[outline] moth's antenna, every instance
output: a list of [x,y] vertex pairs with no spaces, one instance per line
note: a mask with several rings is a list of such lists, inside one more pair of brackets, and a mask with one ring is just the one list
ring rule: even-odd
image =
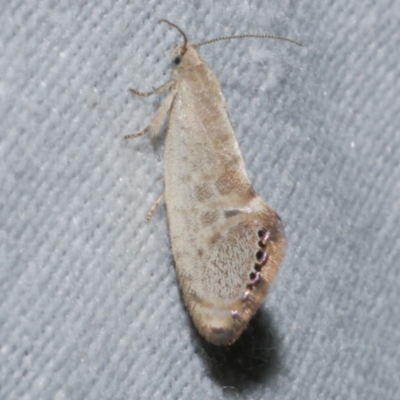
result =
[[235,39],[246,38],[263,38],[281,40],[290,42],[299,46],[302,46],[302,43],[299,42],[292,39],[287,38],[279,36],[270,35],[252,34],[244,34],[242,35],[238,35],[224,36],[209,40],[193,45],[194,47],[198,47],[215,42],[225,40]]
[[180,32],[183,37],[184,41],[182,48],[182,56],[186,53],[188,40],[186,35],[181,28],[180,28],[175,24],[165,19],[160,19],[159,22],[164,22],[175,28]]

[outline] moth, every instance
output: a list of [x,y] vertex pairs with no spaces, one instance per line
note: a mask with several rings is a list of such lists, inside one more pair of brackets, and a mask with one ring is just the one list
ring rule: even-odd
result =
[[267,35],[246,35],[223,37],[193,45],[189,43],[185,33],[176,25],[166,20],[160,20],[177,29],[183,37],[183,43],[174,48],[171,55],[173,72],[173,79],[153,91],[145,93],[130,89],[135,95],[144,96],[169,91],[167,96],[148,126],[138,133],[125,136],[125,138],[139,137],[150,131],[157,136],[167,123],[164,156],[164,193],[147,214],[146,222],[165,196],[171,244],[178,280],[186,306],[199,332],[207,341],[216,345],[231,345],[238,339],[259,307],[284,255],[285,240],[280,218],[254,191],[247,175],[243,159],[227,112],[224,98],[215,75],[200,57],[197,50],[199,46],[219,40],[243,37],[268,37],[298,43],[289,39]]

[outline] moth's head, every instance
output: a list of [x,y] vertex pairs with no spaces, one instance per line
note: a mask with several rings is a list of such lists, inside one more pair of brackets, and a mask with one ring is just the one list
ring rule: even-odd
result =
[[192,67],[202,62],[198,53],[196,49],[193,45],[187,43],[185,44],[176,46],[171,53],[171,64],[174,69],[180,70]]
[[179,31],[183,38],[183,44],[177,45],[173,50],[171,54],[171,59],[172,67],[176,70],[180,70],[184,69],[189,68],[202,62],[196,50],[196,46],[189,44],[187,37],[183,30],[176,25],[164,19],[163,19],[158,22],[164,22],[175,28]]

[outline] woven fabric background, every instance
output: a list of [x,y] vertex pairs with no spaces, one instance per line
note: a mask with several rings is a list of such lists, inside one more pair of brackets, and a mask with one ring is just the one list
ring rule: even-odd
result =
[[[168,1],[2,1],[0,17],[0,394],[1,400],[28,399],[386,399],[399,399],[400,387],[400,116],[400,2],[395,0],[335,1]],[[148,136],[125,143],[121,136],[140,130],[148,123],[163,97],[138,98],[127,92],[128,86],[147,91],[170,79],[169,50],[182,39],[175,30],[156,21],[165,17],[181,26],[193,43],[227,34],[264,33],[287,36],[303,42],[303,47],[272,40],[240,40],[210,44],[200,49],[204,59],[218,77],[250,177],[257,192],[282,216],[288,243],[285,259],[264,303],[242,338],[231,348],[214,348],[199,338],[185,310],[175,277],[164,206],[158,210],[148,225],[144,223],[145,214],[162,191],[162,143],[152,143]]]

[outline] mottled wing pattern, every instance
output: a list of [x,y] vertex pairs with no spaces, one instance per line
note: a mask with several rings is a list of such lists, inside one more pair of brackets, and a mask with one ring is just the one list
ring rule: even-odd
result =
[[228,345],[234,342],[246,327],[250,319],[257,310],[276,272],[283,255],[284,241],[280,219],[259,197],[255,196],[248,204],[239,208],[233,208],[228,203],[218,208],[209,209],[204,204],[200,213],[193,212],[197,222],[192,217],[186,233],[192,226],[194,235],[187,233],[186,239],[175,238],[175,258],[177,274],[186,304],[198,330],[209,342],[220,345]]

